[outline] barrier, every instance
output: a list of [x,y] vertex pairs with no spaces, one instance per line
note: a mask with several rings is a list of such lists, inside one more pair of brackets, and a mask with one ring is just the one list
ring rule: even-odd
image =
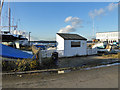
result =
[[87,49],[87,55],[92,55],[97,54],[97,48],[93,48],[95,49]]

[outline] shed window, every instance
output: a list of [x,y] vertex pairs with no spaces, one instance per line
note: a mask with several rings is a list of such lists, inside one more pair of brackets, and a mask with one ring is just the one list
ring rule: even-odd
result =
[[72,41],[71,43],[71,47],[80,47],[80,42],[81,41],[77,42]]

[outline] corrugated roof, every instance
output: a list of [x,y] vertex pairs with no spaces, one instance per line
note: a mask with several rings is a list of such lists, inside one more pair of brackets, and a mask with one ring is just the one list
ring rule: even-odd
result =
[[73,34],[63,33],[56,33],[63,38],[65,40],[87,40],[87,39],[77,34]]

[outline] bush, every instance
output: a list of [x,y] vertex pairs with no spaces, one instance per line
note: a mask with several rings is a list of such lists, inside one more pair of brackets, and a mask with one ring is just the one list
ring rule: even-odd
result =
[[40,65],[38,60],[33,60],[35,61],[31,61],[30,64],[30,68],[31,70],[36,69],[40,69]]
[[30,64],[28,60],[23,60],[25,59],[21,60],[18,59],[16,63],[16,67],[17,65],[16,70],[17,71],[25,71],[30,70]]
[[3,61],[2,64],[2,70],[5,71],[25,71],[37,69],[39,68],[39,62],[37,60],[31,61],[29,60],[31,59],[21,59],[23,60],[18,59],[17,61]]
[[16,65],[14,61],[2,61],[2,69],[3,71],[7,71],[14,70],[16,67]]
[[8,61],[3,60],[2,65],[2,70],[5,71],[23,71],[34,70],[38,69],[36,70],[41,69],[46,69],[53,68],[57,68],[56,62],[51,58],[53,57],[49,58],[43,58],[42,60],[42,64],[40,65],[38,60],[34,60],[32,61],[29,59],[24,59],[20,60],[22,59],[17,59],[17,61],[12,61],[6,60]]

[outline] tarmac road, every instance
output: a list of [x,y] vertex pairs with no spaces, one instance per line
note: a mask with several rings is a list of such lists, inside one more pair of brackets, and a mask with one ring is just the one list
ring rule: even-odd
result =
[[61,74],[51,73],[53,74],[43,73],[30,74],[18,75],[3,75],[2,81],[2,87],[5,88],[118,88],[118,66],[109,66],[111,67],[106,67],[95,69],[90,70],[86,70],[72,71],[67,73]]

